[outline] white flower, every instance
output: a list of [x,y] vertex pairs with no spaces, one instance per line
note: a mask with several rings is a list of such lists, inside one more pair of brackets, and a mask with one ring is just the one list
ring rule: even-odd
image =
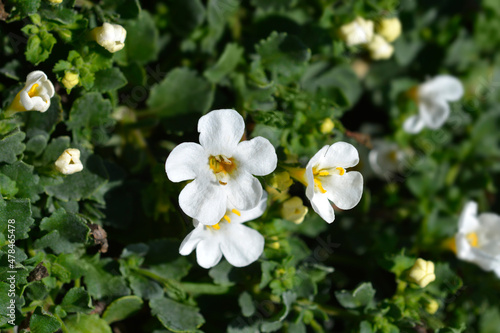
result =
[[386,41],[391,42],[398,38],[401,33],[402,29],[402,26],[400,21],[398,18],[394,17],[395,18],[390,18],[382,19],[379,24],[377,28],[377,33],[383,37]]
[[340,27],[340,35],[345,41],[348,46],[353,46],[355,45],[368,43],[373,37],[374,25],[373,21],[365,20],[361,17],[358,17],[353,21]]
[[221,259],[223,255],[230,264],[237,267],[241,267],[246,266],[255,261],[259,258],[263,251],[264,245],[264,238],[259,232],[244,225],[242,223],[258,218],[263,214],[267,206],[267,193],[263,192],[260,201],[256,207],[245,211],[239,211],[230,207],[226,211],[224,216],[217,225],[209,226],[204,225],[195,219],[193,222],[195,229],[185,237],[178,252],[182,255],[189,255],[196,247],[196,255],[198,264],[204,268],[210,268],[216,265]]
[[83,166],[80,160],[80,152],[78,149],[70,148],[64,151],[55,163],[56,169],[65,175],[69,175],[83,170]]
[[29,111],[33,110],[43,112],[47,111],[50,106],[50,100],[54,95],[55,91],[53,85],[44,72],[40,71],[33,71],[27,75],[25,86],[16,96],[9,109],[16,112],[23,111]]
[[357,171],[346,172],[345,168],[354,167],[359,161],[358,153],[355,147],[348,143],[342,142],[337,142],[330,146],[325,146],[317,153],[310,160],[306,167],[307,187],[306,194],[310,201],[315,212],[319,214],[325,221],[329,223],[333,222],[335,218],[333,208],[329,201],[330,200],[339,208],[344,210],[352,208],[358,204],[361,198],[363,187],[363,176]]
[[96,42],[107,50],[112,53],[116,52],[120,50],[124,47],[124,40],[125,42],[127,31],[120,25],[116,24],[104,23],[102,27],[98,27],[94,28],[92,32],[94,35]]
[[368,157],[369,162],[372,169],[378,177],[389,180],[396,174],[402,171],[405,158],[405,154],[396,143],[383,141],[384,140],[373,140],[373,149],[370,150]]
[[436,129],[441,127],[449,116],[450,110],[448,102],[459,100],[463,95],[464,91],[461,82],[455,77],[448,75],[439,75],[420,85],[415,92],[416,94],[415,98],[418,105],[419,114],[408,118],[404,123],[403,127],[405,131],[412,134],[420,132],[425,127],[432,129]]
[[174,182],[178,182],[193,179],[181,192],[179,196],[179,205],[187,215],[198,220],[204,225],[215,225],[225,215],[226,207],[230,204],[239,210],[248,210],[254,207],[259,203],[263,190],[259,180],[252,175],[263,176],[269,174],[277,167],[277,156],[274,148],[268,140],[259,136],[247,141],[239,142],[244,133],[245,124],[243,118],[234,110],[224,109],[212,111],[199,119],[198,128],[200,144],[194,143],[183,143],[174,148],[166,160],[166,172],[169,179]]
[[372,40],[367,46],[370,53],[371,58],[375,60],[382,60],[390,58],[394,52],[394,47],[389,43],[381,36],[376,34]]
[[421,258],[418,258],[415,263],[413,267],[409,270],[409,276],[410,280],[416,283],[422,288],[426,287],[430,283],[436,279],[434,272],[435,266],[432,261],[427,261]]
[[465,261],[471,262],[476,264],[486,271],[494,271],[497,276],[500,277],[500,216],[493,213],[483,213],[477,216],[477,203],[470,201],[465,206],[460,217],[458,227],[458,232],[455,237],[456,251],[457,257]]

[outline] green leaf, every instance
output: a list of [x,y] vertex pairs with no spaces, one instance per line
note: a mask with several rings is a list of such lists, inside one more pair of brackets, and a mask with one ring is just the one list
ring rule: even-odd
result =
[[106,309],[102,317],[108,324],[125,319],[141,309],[143,304],[142,299],[136,296],[124,296],[112,302]]
[[61,325],[59,321],[52,315],[44,313],[40,308],[37,308],[31,316],[30,321],[30,328],[31,332],[36,333],[53,333],[60,329]]
[[7,197],[11,197],[15,195],[18,191],[17,187],[16,186],[16,182],[12,180],[8,177],[5,175],[0,173],[0,194],[3,196]]
[[35,14],[40,6],[41,0],[12,0],[8,2],[10,5],[15,6],[15,10],[10,14],[13,15],[19,15],[22,17],[24,17],[31,14]]
[[36,35],[31,36],[28,40],[28,42],[25,54],[27,60],[36,65],[48,59],[52,51],[53,46],[55,45],[57,41],[54,36],[50,33],[42,30]]
[[63,118],[61,102],[60,96],[56,94],[51,99],[51,104],[48,110],[44,113],[38,112],[26,112],[26,133],[28,138],[31,138],[37,135],[44,134],[51,134],[54,130],[56,126]]
[[17,155],[19,155],[24,151],[26,147],[23,143],[23,141],[26,135],[19,130],[11,133],[0,140],[0,162],[3,162],[11,164],[17,161]]
[[108,10],[118,13],[122,19],[132,19],[137,17],[141,11],[141,7],[139,1],[140,0],[104,0],[102,6]]
[[248,292],[244,291],[246,292],[241,293],[238,299],[238,303],[240,306],[242,313],[245,317],[249,317],[253,315],[254,314],[256,309],[254,303],[253,305],[253,300],[251,296]]
[[111,116],[112,110],[112,106],[110,101],[102,97],[102,95],[96,92],[90,92],[79,98],[74,102],[70,112],[70,116],[67,123],[68,127],[73,133],[73,139],[77,142],[87,141],[101,143],[105,142],[107,138],[106,130],[115,124],[115,120]]
[[170,18],[173,30],[178,34],[184,36],[188,35],[202,23],[204,19],[205,15],[205,9],[202,4],[200,0],[183,0],[185,1],[168,0],[167,3],[169,7],[169,12],[171,13]]
[[176,302],[168,298],[163,297],[154,299],[149,302],[152,314],[157,317],[166,328],[175,332],[193,332],[202,325],[205,321],[203,317],[199,312],[198,308]]
[[95,79],[93,88],[101,92],[107,92],[116,90],[126,85],[128,81],[118,67],[113,67],[113,68],[102,70],[95,73]]
[[[26,199],[15,199],[11,200],[0,200],[0,232],[7,235],[8,225],[13,225],[15,229],[15,239],[18,240],[28,238],[28,233],[34,221],[31,217],[32,214],[30,201]],[[9,223],[9,221],[16,221],[13,223]],[[13,230],[11,226],[9,230]]]
[[156,60],[159,52],[159,42],[158,38],[159,34],[157,27],[154,23],[155,21],[147,11],[142,10],[136,20],[129,21],[125,26],[127,33],[124,50],[118,52],[125,52],[128,63],[137,62],[143,64]]
[[303,70],[305,64],[310,58],[311,52],[303,42],[298,37],[281,33],[274,32],[267,38],[256,45],[256,50],[261,58],[261,63],[263,67],[275,73],[287,76],[295,74]]
[[153,86],[151,90],[150,96],[147,101],[148,106],[153,109],[159,111],[160,116],[164,117],[184,115],[194,113],[201,114],[208,111],[212,103],[214,92],[211,85],[204,78],[200,77],[192,70],[185,68],[176,68],[169,72],[162,82]]
[[349,309],[368,306],[372,301],[375,295],[375,291],[370,282],[366,283],[363,283],[359,286],[353,291],[349,291],[345,290],[335,292],[335,295],[340,304],[344,307]]
[[204,72],[204,76],[212,83],[217,83],[223,79],[227,75],[233,71],[238,64],[242,59],[243,52],[243,48],[233,43],[228,43],[225,48],[224,51],[215,65]]
[[491,307],[493,308],[486,309],[481,315],[480,322],[479,320],[480,332],[483,333],[493,333],[497,332],[497,331],[500,326],[500,312],[498,308],[496,307]]
[[16,197],[21,198],[26,198],[30,199],[32,203],[36,202],[40,198],[38,194],[43,192],[43,188],[39,185],[40,177],[34,173],[34,167],[25,163],[19,160],[18,162],[0,167],[0,172],[4,174],[12,180],[16,182],[18,190]]
[[99,260],[99,254],[93,257],[84,261],[84,265],[85,269],[84,274],[84,280],[90,295],[97,299],[101,299],[105,297],[126,296],[130,294],[130,290],[127,286],[125,279],[120,275],[119,268],[116,262],[109,258]]
[[87,315],[83,314],[78,314],[69,316],[65,319],[65,323],[68,332],[75,333],[112,333],[111,329],[105,320],[101,319],[98,314]]
[[74,252],[83,247],[86,241],[90,230],[87,225],[84,219],[75,214],[66,212],[63,208],[60,208],[49,217],[45,217],[40,224],[40,229],[49,233],[37,240],[35,243],[35,248],[44,248],[49,247],[56,253],[69,253]]
[[68,313],[72,312],[87,313],[91,311],[92,307],[92,302],[89,293],[82,287],[76,287],[69,290],[64,297],[60,305]]

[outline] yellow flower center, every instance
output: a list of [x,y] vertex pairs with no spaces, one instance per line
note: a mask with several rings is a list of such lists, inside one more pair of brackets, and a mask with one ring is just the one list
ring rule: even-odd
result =
[[322,169],[318,170],[314,166],[313,170],[314,182],[315,185],[321,193],[326,193],[327,191],[323,188],[322,183],[322,178],[325,177],[329,176],[332,174],[340,175],[341,176],[345,174],[345,169],[341,167],[337,167],[328,169]]
[[471,246],[474,247],[478,247],[479,245],[477,233],[473,232],[466,234],[466,238]]
[[33,84],[33,85],[28,92],[29,97],[31,98],[36,94],[36,90],[39,86],[39,84]]
[[[231,223],[231,218],[228,216],[229,212],[227,212],[219,222],[219,223],[216,224],[211,226],[206,226],[209,228],[215,230],[220,230],[220,223],[224,222],[225,220],[227,223]],[[238,216],[241,216],[241,212],[236,209],[232,209],[231,212]]]
[[209,156],[209,166],[214,173],[217,179],[221,185],[227,185],[227,179],[230,174],[235,170],[237,166],[235,160],[232,158],[228,158],[223,155],[219,155],[215,156]]

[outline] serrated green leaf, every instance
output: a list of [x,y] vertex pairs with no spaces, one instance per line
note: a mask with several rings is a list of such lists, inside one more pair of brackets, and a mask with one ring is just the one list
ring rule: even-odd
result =
[[11,180],[10,178],[5,175],[0,173],[0,194],[3,196],[7,197],[11,197],[15,195],[18,191],[15,181]]
[[256,309],[251,296],[248,292],[242,292],[238,298],[238,303],[241,309],[242,313],[245,317],[249,317],[253,315],[254,314]]
[[65,324],[67,328],[68,332],[75,333],[112,333],[111,329],[105,320],[101,319],[98,314],[87,315],[83,314],[79,314],[75,315],[71,315],[65,319]]
[[14,12],[11,14],[15,15],[19,15],[22,17],[24,17],[31,14],[35,14],[40,6],[41,2],[41,0],[12,0],[8,2],[11,4],[16,8]]
[[228,74],[231,73],[241,60],[243,53],[243,48],[234,43],[226,44],[224,51],[215,65],[204,72],[204,76],[212,83],[217,83]]
[[4,174],[16,182],[18,190],[16,197],[21,198],[26,198],[30,199],[32,203],[36,202],[40,198],[38,194],[42,192],[43,190],[39,183],[40,177],[34,173],[34,167],[25,163],[21,161],[19,161],[12,164],[0,167],[0,172]]
[[119,275],[119,268],[116,262],[114,262],[109,258],[99,260],[99,256],[97,255],[84,261],[84,265],[85,269],[84,274],[84,280],[87,286],[88,291],[91,296],[97,299],[101,299],[107,297],[126,296],[130,294],[130,290],[127,286],[126,282],[123,276]]
[[27,112],[26,119],[26,125],[25,130],[28,138],[31,138],[37,135],[44,134],[50,135],[54,130],[56,126],[63,118],[61,102],[60,96],[56,94],[51,99],[51,103],[49,108],[45,113],[37,112]]
[[363,283],[357,287],[353,292],[345,290],[335,292],[335,295],[340,304],[344,307],[349,309],[368,306],[372,301],[375,295],[375,291],[370,283]]
[[34,333],[53,333],[57,331],[61,328],[60,322],[53,316],[48,314],[44,314],[38,307],[31,316],[29,323],[30,327],[30,331]]
[[159,52],[159,33],[154,21],[149,12],[142,10],[136,20],[129,21],[125,26],[127,33],[124,50],[119,52],[125,52],[127,61],[130,63],[136,62],[141,64],[145,64],[152,61],[156,60]]
[[102,318],[109,324],[114,323],[112,322],[120,321],[127,318],[142,308],[143,303],[142,299],[136,296],[124,296],[114,301],[108,306],[103,314]]
[[165,297],[164,297],[154,299],[149,302],[152,314],[157,317],[164,326],[168,329],[177,332],[190,332],[194,331],[202,325],[205,321],[203,317],[199,312],[199,310],[195,307],[179,303]]
[[69,313],[73,312],[86,313],[90,312],[92,308],[92,302],[89,293],[82,287],[76,287],[69,290],[64,297],[60,305],[65,311]]
[[114,12],[118,13],[122,19],[132,19],[138,16],[141,11],[141,7],[139,1],[140,0],[103,0],[102,7]]
[[113,68],[102,70],[95,73],[95,77],[94,84],[93,88],[101,92],[107,92],[116,90],[126,85],[128,81],[118,67],[113,67]]
[[[14,228],[15,239],[18,240],[28,238],[28,233],[34,222],[31,216],[32,214],[30,201],[26,199],[14,199],[10,200],[4,200],[0,201],[0,233],[7,234],[8,229],[12,230],[12,225]],[[9,221],[14,221],[14,223],[9,223]]]
[[19,155],[24,151],[26,147],[23,143],[23,141],[26,135],[22,132],[18,130],[6,136],[0,140],[0,162],[3,162],[11,164],[17,161],[17,155]]
[[36,35],[31,36],[28,40],[28,42],[25,54],[27,60],[36,65],[48,59],[52,51],[53,46],[55,45],[57,41],[54,36],[50,33],[42,30]]

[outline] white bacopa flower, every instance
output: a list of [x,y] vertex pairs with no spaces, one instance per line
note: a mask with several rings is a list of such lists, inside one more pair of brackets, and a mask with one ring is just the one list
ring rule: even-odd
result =
[[500,278],[500,216],[493,213],[483,213],[478,216],[477,211],[478,206],[476,202],[470,201],[465,206],[460,217],[458,225],[458,232],[455,237],[456,254],[459,259],[477,264],[479,266],[486,271],[494,271],[496,275]]
[[344,210],[352,208],[358,204],[361,198],[363,189],[363,176],[358,172],[354,171],[346,172],[346,168],[352,167],[358,164],[359,160],[358,152],[355,147],[348,143],[342,142],[337,142],[330,146],[325,146],[312,157],[306,167],[306,171],[307,184],[306,195],[311,202],[312,207],[325,221],[329,223],[333,222],[335,218],[333,208],[329,201],[331,201],[339,208]]
[[198,264],[204,268],[210,268],[216,265],[221,259],[223,255],[229,263],[234,266],[239,267],[247,266],[258,259],[262,253],[264,248],[264,238],[259,232],[242,224],[260,217],[264,212],[267,206],[267,193],[263,192],[260,201],[256,207],[249,210],[244,210],[240,211],[234,208],[228,207],[223,217],[220,222],[212,226],[207,226],[194,219],[193,223],[196,228],[188,234],[181,244],[179,251],[180,255],[189,255],[196,247],[196,255]]
[[165,165],[167,176],[171,181],[176,182],[195,179],[183,188],[179,196],[179,205],[186,214],[206,225],[215,225],[224,216],[228,203],[239,210],[248,210],[254,207],[259,203],[263,190],[259,180],[253,175],[262,176],[269,174],[277,167],[277,156],[274,148],[268,140],[262,137],[256,137],[250,140],[239,142],[244,133],[245,125],[243,118],[236,110],[226,109],[212,111],[199,119],[198,128],[200,144],[194,143],[183,143],[174,148],[168,157]]
[[66,175],[69,175],[83,170],[83,166],[80,160],[80,150],[73,148],[67,148],[56,161],[55,164],[57,170]]
[[368,158],[370,166],[377,176],[383,179],[388,180],[394,177],[397,173],[402,171],[406,155],[399,147],[396,143],[379,140],[373,140],[373,149],[370,150]]
[[437,129],[441,127],[447,119],[450,113],[450,107],[448,102],[459,100],[463,96],[464,90],[460,81],[455,77],[448,75],[439,75],[420,85],[414,92],[414,97],[418,105],[419,114],[410,117],[403,123],[403,129],[407,132],[413,134],[420,132],[425,127],[432,129]]
[[44,72],[40,71],[34,71],[29,73],[26,79],[26,83],[24,87],[15,97],[9,109],[16,112],[33,110],[43,112],[47,111],[50,106],[50,100],[54,95],[55,91],[53,85]]
[[107,50],[112,53],[116,52],[120,50],[124,47],[124,40],[125,42],[127,31],[120,25],[116,24],[104,23],[103,26],[94,28],[92,32],[97,43],[103,47]]
[[375,60],[382,60],[390,58],[394,52],[394,47],[381,36],[376,34],[372,40],[366,45],[370,53],[371,58]]
[[358,17],[353,21],[340,27],[340,35],[345,41],[348,46],[352,46],[360,44],[364,44],[369,42],[372,40],[374,32],[374,25],[373,21],[363,19],[362,17]]

